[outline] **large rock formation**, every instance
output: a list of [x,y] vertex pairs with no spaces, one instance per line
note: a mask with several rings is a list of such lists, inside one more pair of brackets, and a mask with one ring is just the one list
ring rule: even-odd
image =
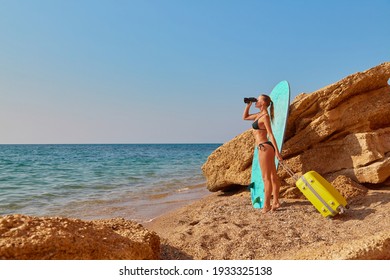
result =
[[238,136],[216,149],[208,158],[207,162],[202,167],[203,173],[207,179],[207,187],[212,192],[226,189],[236,185],[247,185],[250,183],[251,169],[253,154],[254,140],[251,131],[246,131],[246,132]]
[[90,260],[129,259],[133,260],[158,259],[160,254],[160,239],[156,233],[148,231],[138,224],[134,222],[121,219],[117,219],[93,221],[84,221],[77,219],[73,219],[54,217],[33,217],[21,215],[9,215],[0,218],[0,259],[37,260],[59,259],[66,260]]
[[[291,105],[282,155],[294,172],[301,174],[314,169],[328,179],[332,180],[341,175],[351,179],[355,182],[365,185],[380,184],[390,179],[390,87],[388,83],[390,76],[390,61],[363,72],[355,73],[333,84],[309,94],[299,94]],[[254,140],[251,131],[248,130],[222,146],[210,155],[207,161],[202,167],[210,191],[224,190],[234,185],[248,185],[250,181],[252,155]],[[298,191],[290,189],[294,183],[283,169],[279,168],[278,173],[282,180],[282,195],[293,197],[299,195]]]

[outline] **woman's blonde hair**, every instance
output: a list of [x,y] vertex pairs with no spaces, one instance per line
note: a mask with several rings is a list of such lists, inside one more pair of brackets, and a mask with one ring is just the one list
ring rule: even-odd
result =
[[274,107],[273,102],[269,96],[264,94],[260,95],[263,97],[264,97],[264,101],[266,102],[267,108],[270,106],[270,117],[272,122],[273,122],[274,116]]

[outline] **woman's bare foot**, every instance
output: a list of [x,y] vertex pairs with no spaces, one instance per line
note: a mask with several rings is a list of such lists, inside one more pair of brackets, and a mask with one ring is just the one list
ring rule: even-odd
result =
[[266,213],[270,211],[272,209],[269,205],[268,207],[265,207],[262,209],[262,213]]
[[279,207],[280,209],[280,204],[281,203],[277,202],[273,204],[272,207],[272,211],[274,211],[278,209]]
[[272,204],[272,211],[274,211],[280,208],[280,204],[279,199],[275,199]]

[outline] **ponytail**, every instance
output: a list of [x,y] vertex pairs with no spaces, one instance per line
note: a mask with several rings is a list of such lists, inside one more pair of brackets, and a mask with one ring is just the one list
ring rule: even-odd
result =
[[266,102],[268,108],[269,106],[270,108],[270,114],[271,122],[273,122],[274,118],[274,106],[273,102],[269,96],[264,94],[260,95],[264,97],[264,101]]
[[270,114],[271,122],[273,122],[274,118],[274,105],[272,99],[270,102]]

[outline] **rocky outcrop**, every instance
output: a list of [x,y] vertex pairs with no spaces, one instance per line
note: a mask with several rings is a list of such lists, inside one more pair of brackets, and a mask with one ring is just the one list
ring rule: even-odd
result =
[[246,132],[238,136],[216,149],[208,158],[207,162],[202,167],[203,173],[207,179],[207,186],[209,190],[213,192],[230,188],[236,185],[244,185],[249,184],[250,180],[254,141],[251,131],[246,131]]
[[285,259],[291,259],[298,260],[302,259],[317,260],[390,260],[390,232],[380,232],[371,236],[369,235],[357,240],[339,243],[327,247],[323,249],[315,248],[307,250],[297,251],[290,255],[282,257]]
[[[390,76],[390,61],[363,72],[356,73],[345,78],[336,83],[309,94],[299,94],[290,107],[285,140],[282,155],[288,165],[298,174],[302,174],[310,170],[315,170],[331,181],[341,175],[347,177],[360,184],[366,185],[379,184],[389,180],[390,176],[390,87],[388,83]],[[202,168],[204,174],[207,179],[207,186],[210,191],[224,190],[232,185],[249,185],[250,179],[252,153],[254,141],[250,129],[225,144],[212,153]],[[293,184],[286,172],[279,168],[278,173],[282,180],[282,196],[299,196],[299,192],[291,189]]]
[[135,260],[158,259],[160,254],[160,239],[156,233],[146,230],[143,226],[131,221],[120,219],[116,219],[92,221],[84,221],[77,219],[72,219],[56,217],[33,217],[21,215],[9,215],[0,217],[0,259],[35,260],[47,260],[51,259],[64,260],[97,260],[128,259]]

